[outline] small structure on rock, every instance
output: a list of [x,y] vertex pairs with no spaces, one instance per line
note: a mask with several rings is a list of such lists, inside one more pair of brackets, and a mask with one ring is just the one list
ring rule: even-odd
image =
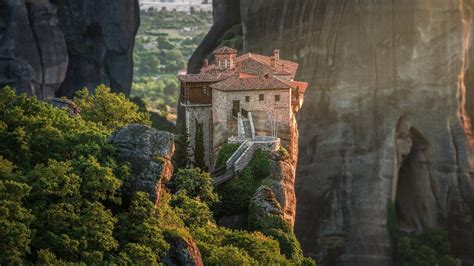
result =
[[280,142],[278,137],[280,133],[290,132],[290,123],[303,104],[303,95],[309,84],[294,80],[299,65],[294,62],[280,59],[280,50],[275,50],[272,57],[248,53],[237,57],[237,50],[227,47],[223,47],[214,51],[215,63],[210,65],[206,61],[200,73],[194,74],[180,75],[179,79],[181,83],[181,105],[185,107],[186,113],[186,124],[192,148],[195,144],[195,133],[198,125],[203,127],[204,138],[205,160],[209,169],[213,169],[214,157],[221,145],[226,142],[233,143],[240,143],[241,146],[228,161],[232,166],[236,163],[237,168],[243,166],[257,147],[274,150],[279,148]]

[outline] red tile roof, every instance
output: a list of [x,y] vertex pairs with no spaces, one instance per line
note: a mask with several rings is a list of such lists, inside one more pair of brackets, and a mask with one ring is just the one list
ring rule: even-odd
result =
[[273,77],[267,77],[269,78],[261,77],[251,77],[241,78],[235,76],[220,82],[211,85],[211,88],[218,90],[227,91],[253,90],[274,89],[290,89],[291,87],[289,84],[285,83],[278,79]]
[[280,59],[275,61],[275,66],[273,66],[273,57],[269,56],[265,56],[257,54],[254,54],[248,53],[237,58],[237,65],[239,65],[239,62],[243,62],[247,60],[252,60],[271,68],[273,71],[270,73],[275,74],[278,72],[283,71],[290,73],[294,79],[294,75],[295,77],[298,67],[298,63],[292,62],[293,61],[284,60]]
[[[214,64],[202,68],[200,74],[194,74],[179,76],[180,81],[185,82],[203,82],[216,83],[210,87],[220,90],[245,90],[268,89],[274,89],[299,88],[300,92],[304,92],[307,88],[308,84],[304,82],[292,81],[277,77],[288,76],[294,80],[298,67],[297,63],[290,61],[281,59],[277,60],[272,56],[266,56],[248,53],[238,57],[234,63],[234,68],[230,69],[219,68]],[[218,49],[213,53],[217,54],[236,53],[237,51],[228,47],[223,47]],[[270,78],[264,78],[267,74]]]
[[304,82],[297,81],[293,81],[292,84],[292,86],[294,89],[299,88],[299,92],[304,94],[307,89],[309,85],[308,83]]
[[222,72],[220,73],[203,73],[195,74],[179,75],[178,78],[181,82],[216,82],[224,80],[230,77],[233,73],[226,72]]
[[[294,78],[296,74],[298,68],[298,64],[294,62],[286,60],[279,59],[274,62],[272,57],[255,54],[248,53],[243,55],[236,58],[235,67],[234,71],[239,72],[243,72],[248,74],[257,75],[262,75],[266,74],[275,75],[288,75],[292,78]],[[214,73],[218,71],[222,71],[222,69],[218,68],[213,64],[208,66],[201,69],[201,73]]]
[[245,73],[239,73],[239,78],[250,78],[255,77],[257,76]]
[[216,54],[236,54],[237,52],[237,50],[231,48],[226,46],[219,48],[214,51],[213,53]]

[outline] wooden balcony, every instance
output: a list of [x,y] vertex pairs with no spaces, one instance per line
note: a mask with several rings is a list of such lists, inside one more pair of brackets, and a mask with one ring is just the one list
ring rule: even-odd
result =
[[186,96],[186,95],[181,97],[181,103],[185,105],[211,105],[212,103],[212,96]]

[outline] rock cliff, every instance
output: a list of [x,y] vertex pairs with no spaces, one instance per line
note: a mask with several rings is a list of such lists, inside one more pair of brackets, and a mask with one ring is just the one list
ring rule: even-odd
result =
[[93,89],[100,84],[105,84],[111,86],[113,91],[128,94],[130,90],[133,69],[132,54],[134,39],[139,23],[139,15],[138,0],[122,0],[118,1],[96,0],[75,1],[69,0],[0,0],[0,86],[10,85],[18,91],[34,95],[41,99],[45,99],[57,96],[66,96],[70,97],[79,89],[86,87]]
[[435,226],[447,229],[456,255],[466,262],[474,260],[474,178],[472,172],[474,140],[471,130],[471,120],[474,113],[474,78],[470,67],[472,19],[471,9],[460,0],[341,1],[323,0],[240,0],[240,10],[234,10],[234,15],[240,13],[244,36],[244,51],[269,55],[273,49],[280,48],[281,54],[300,63],[300,71],[297,78],[309,82],[312,86],[306,94],[303,109],[299,112],[298,122],[300,137],[296,188],[297,198],[296,231],[306,254],[318,258],[323,265],[334,247],[341,252],[336,263],[346,265],[390,265],[392,248],[387,229],[387,200],[393,200],[397,207],[398,222],[404,231],[418,231]]
[[174,139],[174,135],[170,133],[157,130],[141,124],[131,124],[115,132],[111,137],[109,141],[117,147],[119,160],[130,164],[131,173],[134,179],[130,181],[129,188],[127,188],[126,198],[130,198],[133,193],[139,191],[148,192],[153,202],[157,202],[165,183],[169,181],[173,173],[173,166],[171,160],[175,150]]

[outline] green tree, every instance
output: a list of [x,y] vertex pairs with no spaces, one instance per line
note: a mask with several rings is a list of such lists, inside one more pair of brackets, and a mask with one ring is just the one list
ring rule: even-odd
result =
[[196,128],[195,132],[194,159],[194,167],[196,167],[200,168],[204,170],[208,170],[205,161],[205,156],[204,139],[203,124],[198,122],[197,118],[195,121],[195,128]]
[[149,199],[148,193],[139,192],[135,194],[128,211],[120,215],[116,231],[116,236],[121,246],[125,247],[120,254],[120,256],[129,260],[134,264],[152,264],[165,255],[169,247],[164,238],[162,230],[153,204]]
[[14,165],[9,161],[0,156],[0,251],[0,264],[5,265],[24,264],[25,257],[30,253],[30,245],[32,234],[29,226],[33,219],[33,216],[29,210],[24,207],[23,201],[29,194],[31,187],[24,183],[18,173],[14,172]]
[[207,204],[195,199],[193,199],[187,196],[185,191],[181,190],[174,196],[170,202],[170,206],[173,207],[175,212],[185,224],[185,226],[193,228],[202,227],[207,225],[213,221],[211,212]]
[[50,159],[47,165],[37,165],[27,178],[31,181],[32,190],[30,199],[31,207],[36,218],[32,226],[37,231],[33,244],[36,249],[47,249],[60,258],[69,261],[83,261],[89,263],[100,263],[106,254],[119,246],[112,234],[116,219],[100,202],[94,201],[94,197],[90,197],[86,194],[81,194],[81,176],[76,174],[70,162],[59,162]]
[[83,89],[77,92],[74,101],[80,109],[82,118],[86,120],[101,124],[111,130],[117,129],[131,123],[140,123],[148,125],[151,125],[148,114],[138,112],[138,106],[132,102],[122,93],[118,94],[112,93],[110,89],[103,85],[101,85],[96,88],[94,95],[90,95],[88,89]]
[[178,133],[176,143],[176,149],[175,153],[173,157],[173,160],[175,168],[184,168],[188,167],[190,163],[189,160],[190,155],[189,150],[189,146],[190,146],[188,133],[186,125],[186,123],[182,122],[178,124]]
[[218,201],[218,195],[213,191],[212,178],[208,173],[204,172],[198,168],[191,169],[178,169],[174,175],[172,179],[168,184],[168,186],[174,194],[180,191],[184,191],[189,197],[200,200],[211,206]]

